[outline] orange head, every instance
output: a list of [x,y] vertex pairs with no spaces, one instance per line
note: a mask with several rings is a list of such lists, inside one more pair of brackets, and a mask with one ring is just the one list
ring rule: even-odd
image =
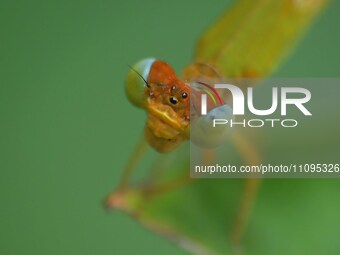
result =
[[189,139],[190,107],[189,101],[190,93],[190,88],[185,83],[178,79],[173,69],[165,62],[153,59],[144,59],[133,66],[129,72],[125,87],[126,93],[130,101],[135,105],[146,110],[147,114],[147,122],[145,128],[145,134],[148,142],[153,148],[160,152],[168,152],[179,146],[184,140]]
[[[174,149],[187,139],[191,139],[193,143],[202,147],[211,148],[219,146],[231,132],[223,127],[215,127],[211,124],[213,119],[233,119],[231,107],[224,103],[218,92],[212,86],[199,81],[192,84],[190,88],[189,85],[178,79],[173,69],[165,62],[153,59],[144,59],[133,66],[129,72],[125,87],[126,93],[129,99],[135,106],[145,109],[147,114],[147,120],[145,128],[146,139],[153,148],[160,152],[168,152]],[[187,79],[197,75],[198,78],[207,77],[218,77],[217,72],[212,68],[204,64],[194,64],[185,69],[184,75]],[[202,116],[199,111],[200,98],[202,93],[208,94],[207,103],[208,114]],[[190,92],[191,96],[192,102],[190,102]]]

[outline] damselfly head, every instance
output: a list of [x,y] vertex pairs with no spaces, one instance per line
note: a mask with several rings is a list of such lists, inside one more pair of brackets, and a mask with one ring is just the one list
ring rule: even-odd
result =
[[[210,148],[215,147],[222,143],[231,131],[218,127],[213,127],[212,122],[214,118],[233,118],[231,108],[223,102],[217,91],[210,85],[204,82],[198,81],[189,85],[179,79],[170,65],[165,62],[151,58],[147,58],[138,62],[130,68],[127,78],[125,86],[126,93],[130,101],[136,106],[145,110],[147,114],[147,120],[145,128],[145,136],[150,145],[156,150],[160,152],[167,152],[172,150],[179,146],[183,141],[190,139],[197,145]],[[207,94],[207,115],[202,115],[198,112],[200,99],[202,94]],[[205,74],[213,76],[207,70],[207,66],[201,65]],[[190,103],[190,92],[192,101]]]
[[189,87],[185,85],[182,81],[178,79],[173,69],[165,62],[151,58],[147,58],[140,61],[131,67],[128,73],[125,85],[125,91],[131,103],[138,107],[145,108],[147,103],[147,100],[157,98],[160,103],[166,104],[176,109],[184,108],[188,106],[189,96]]
[[171,66],[164,62],[156,59],[149,58],[140,61],[131,67],[128,74],[125,86],[126,93],[131,103],[138,107],[145,109],[148,115],[146,126],[146,137],[152,147],[159,151],[163,152],[171,150],[178,146],[184,140],[189,138],[190,105],[189,103],[190,89],[183,81],[179,80]]

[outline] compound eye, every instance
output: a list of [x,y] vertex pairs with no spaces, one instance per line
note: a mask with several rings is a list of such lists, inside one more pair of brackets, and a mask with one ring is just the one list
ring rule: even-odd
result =
[[185,99],[188,97],[188,94],[185,92],[182,93],[182,98]]
[[170,101],[171,104],[176,105],[178,103],[178,99],[175,97],[170,97],[169,101]]
[[150,72],[151,69],[153,64],[156,60],[151,58],[147,59],[145,59],[138,62],[134,65],[132,67],[129,71],[126,79],[125,86],[125,91],[127,96],[131,103],[138,107],[143,108],[144,106],[144,94],[146,87],[147,89],[147,85],[146,81],[148,80]]
[[191,124],[190,131],[190,138],[193,143],[202,148],[216,148],[222,144],[226,142],[232,131],[232,128],[228,128],[224,125],[220,125],[214,126],[214,119],[221,119],[230,121],[234,119],[233,113],[231,107],[226,104],[215,108],[210,111],[205,115],[200,116],[195,122]]

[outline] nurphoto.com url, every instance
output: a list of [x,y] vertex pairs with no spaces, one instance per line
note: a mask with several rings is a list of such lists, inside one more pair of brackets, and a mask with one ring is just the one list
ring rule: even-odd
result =
[[328,174],[340,174],[340,164],[318,163],[309,163],[307,164],[293,164],[283,165],[285,164],[277,165],[268,164],[252,165],[243,165],[239,166],[233,165],[222,165],[218,164],[212,165],[196,165],[193,170],[194,174],[208,174],[212,175],[217,174],[256,174],[260,175],[271,174]]

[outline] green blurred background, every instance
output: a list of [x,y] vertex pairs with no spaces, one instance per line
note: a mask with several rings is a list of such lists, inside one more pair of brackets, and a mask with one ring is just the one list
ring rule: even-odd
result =
[[[151,56],[166,60],[179,71],[190,62],[195,43],[200,35],[232,1],[225,1],[92,1],[1,1],[0,6],[0,230],[0,254],[8,255],[31,254],[183,254],[187,253],[141,227],[127,216],[119,212],[107,213],[101,208],[101,200],[117,183],[123,167],[133,147],[141,134],[145,118],[144,113],[132,107],[125,97],[123,87],[125,76],[128,70],[127,64],[132,64],[140,59]],[[279,77],[339,77],[340,42],[339,17],[340,1],[334,1],[318,20],[294,53],[275,75]],[[274,185],[298,185],[299,180],[276,180]],[[338,184],[330,180],[333,186]]]

